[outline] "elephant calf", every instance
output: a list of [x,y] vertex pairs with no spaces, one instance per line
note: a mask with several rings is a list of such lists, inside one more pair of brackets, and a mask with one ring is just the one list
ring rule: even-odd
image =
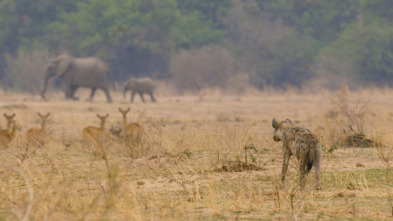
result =
[[133,102],[135,94],[138,93],[140,96],[143,102],[145,102],[145,100],[143,96],[143,94],[149,94],[152,102],[156,102],[156,100],[153,94],[155,87],[155,85],[152,79],[148,77],[140,78],[135,78],[133,77],[126,81],[123,92],[123,96],[125,99],[126,93],[129,89],[132,93],[131,94],[131,100],[129,101]]

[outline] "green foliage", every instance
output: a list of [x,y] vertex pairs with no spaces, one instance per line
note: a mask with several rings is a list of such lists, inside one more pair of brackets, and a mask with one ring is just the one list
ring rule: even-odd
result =
[[368,23],[378,22],[385,23],[392,23],[393,21],[393,14],[392,1],[388,0],[372,0],[374,1],[363,0],[362,3],[362,9],[364,20]]
[[176,49],[189,49],[193,47],[197,47],[198,48],[210,44],[214,44],[218,43],[220,39],[222,39],[223,35],[222,31],[217,29],[213,29],[213,23],[209,21],[203,21],[202,15],[198,12],[194,11],[187,15],[182,16],[176,23],[172,30],[172,34],[173,38],[176,43]]
[[361,1],[355,0],[218,0],[115,0],[111,1],[95,0],[0,0],[0,78],[4,78],[4,69],[11,58],[16,57],[20,51],[27,53],[35,49],[37,44],[42,44],[51,51],[51,54],[67,52],[74,56],[98,56],[106,61],[117,80],[124,80],[131,74],[137,76],[146,75],[165,78],[175,64],[170,60],[184,50],[195,51],[205,47],[221,47],[234,53],[233,71],[244,74],[249,81],[261,88],[266,85],[281,87],[288,85],[300,86],[305,82],[315,78],[324,78],[325,85],[331,85],[344,79],[354,84],[363,82],[381,84],[386,82],[391,83],[393,71],[392,54],[393,46],[392,39],[393,11],[390,0]]
[[[214,29],[214,24],[197,11],[183,14],[179,9],[175,0],[133,0],[111,1],[89,0],[78,4],[79,11],[68,13],[63,13],[60,20],[49,24],[47,32],[53,46],[60,45],[60,49],[81,56],[97,55],[109,61],[112,71],[124,77],[133,69],[134,74],[157,72],[168,68],[168,60],[163,57],[168,56],[170,52],[180,48],[202,47],[204,45],[217,43],[222,36],[221,32]],[[138,57],[144,57],[143,61],[139,61]],[[133,59],[140,62],[132,62]]]
[[51,0],[20,0],[16,1],[10,0],[2,0],[0,3],[0,29],[2,30],[0,35],[1,47],[6,50],[12,52],[16,51],[20,45],[32,47],[34,45],[34,41],[42,37],[43,31],[48,24],[57,19],[59,14],[63,12],[67,13],[76,10],[76,1],[74,0],[55,1]]
[[283,19],[284,24],[296,27],[301,33],[308,34],[319,41],[325,42],[329,42],[335,39],[340,32],[345,29],[345,26],[355,20],[360,7],[360,2],[357,0],[331,0],[327,1],[323,0],[284,0],[280,1],[270,0],[261,0],[263,1],[258,1],[259,5],[267,11],[271,11],[273,14],[273,18],[278,19]]
[[360,25],[356,23],[341,33],[337,40],[323,50],[319,59],[321,60],[323,68],[328,68],[335,71],[328,71],[325,73],[334,73],[338,75],[343,75],[349,82],[368,83],[373,82],[379,84],[392,83],[393,75],[393,67],[392,63],[393,55],[393,33],[391,25],[384,24]]
[[313,61],[313,57],[319,47],[317,41],[311,37],[306,35],[302,35],[292,28],[278,21],[271,21],[253,2],[243,3],[239,1],[235,3],[234,7],[229,13],[228,19],[226,23],[229,29],[230,45],[236,45],[235,50],[240,64],[239,68],[251,73],[250,79],[253,84],[261,88],[267,85],[270,85],[282,87],[288,85],[300,86],[305,81],[310,79],[312,75],[308,67]]
[[215,23],[219,24],[220,22],[220,16],[225,16],[229,9],[232,4],[232,0],[217,0],[213,1],[209,0],[201,0],[197,1],[193,0],[180,0],[176,2],[178,2],[178,6],[182,13],[186,14],[191,13],[197,11],[201,13],[203,15],[204,19],[206,19]]

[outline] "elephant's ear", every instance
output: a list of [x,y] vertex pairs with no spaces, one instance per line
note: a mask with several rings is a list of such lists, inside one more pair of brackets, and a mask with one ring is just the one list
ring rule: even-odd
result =
[[57,65],[56,75],[59,77],[63,77],[63,76],[66,72],[70,66],[71,64],[72,58],[70,56],[66,55],[62,55],[55,59],[55,61],[54,61]]

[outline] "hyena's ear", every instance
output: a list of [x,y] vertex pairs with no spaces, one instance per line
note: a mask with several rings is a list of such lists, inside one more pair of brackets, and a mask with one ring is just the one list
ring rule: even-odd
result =
[[286,119],[285,122],[286,123],[288,123],[292,124],[292,121],[290,119]]
[[272,123],[272,127],[275,129],[279,128],[280,124],[276,119],[277,118],[273,118]]

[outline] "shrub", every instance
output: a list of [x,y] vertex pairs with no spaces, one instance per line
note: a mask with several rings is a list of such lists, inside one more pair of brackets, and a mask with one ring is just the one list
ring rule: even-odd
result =
[[174,55],[171,60],[171,70],[172,82],[179,92],[183,92],[187,91],[196,92],[210,88],[217,88],[225,90],[236,88],[240,90],[246,86],[240,86],[247,84],[247,78],[244,80],[233,80],[242,78],[238,76],[235,73],[233,65],[233,56],[229,51],[225,49],[208,46],[200,49],[188,51],[181,51]]
[[44,68],[50,57],[48,50],[34,49],[30,51],[19,51],[16,57],[10,56],[11,55],[6,56],[7,63],[7,67],[5,72],[5,86],[10,87],[16,91],[27,92],[31,93],[36,94],[40,93],[41,88],[44,77]]

